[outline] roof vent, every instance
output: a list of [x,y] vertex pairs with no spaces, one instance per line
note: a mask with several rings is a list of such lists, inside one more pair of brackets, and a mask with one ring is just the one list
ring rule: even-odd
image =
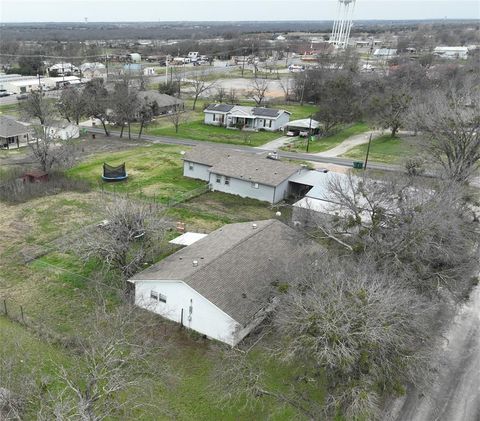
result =
[[257,229],[257,225],[258,224],[254,223],[253,222],[252,227],[254,230]]
[[194,266],[192,267],[197,267],[198,265],[198,261],[197,260],[193,260],[192,265]]

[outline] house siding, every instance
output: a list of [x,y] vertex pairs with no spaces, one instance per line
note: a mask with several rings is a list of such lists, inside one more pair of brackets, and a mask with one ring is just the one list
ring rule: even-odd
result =
[[[135,304],[140,307],[153,312],[177,323],[181,323],[183,310],[183,325],[202,334],[233,346],[238,342],[237,333],[242,327],[241,325],[196,291],[182,281],[166,280],[151,280],[146,281],[135,281]],[[162,294],[166,297],[166,303],[160,302],[149,297],[152,291]]]
[[279,116],[275,122],[275,130],[279,130],[290,121],[290,116],[289,114],[284,112]]
[[211,172],[210,179],[210,185],[212,190],[219,191],[244,197],[251,198],[271,203],[275,203],[274,199],[275,191],[275,187],[259,184],[258,183],[258,188],[254,188],[251,181],[237,179],[235,178],[230,178],[230,184],[225,184],[225,176],[219,175],[220,179],[220,183],[217,183],[217,174]]
[[[203,164],[198,163],[184,160],[183,176],[203,180],[208,182],[209,180],[210,174],[209,170],[210,166]],[[190,168],[190,163],[194,164],[191,170]]]
[[288,179],[279,184],[275,189],[274,200],[273,204],[283,200],[288,197],[288,196],[290,192],[290,184]]

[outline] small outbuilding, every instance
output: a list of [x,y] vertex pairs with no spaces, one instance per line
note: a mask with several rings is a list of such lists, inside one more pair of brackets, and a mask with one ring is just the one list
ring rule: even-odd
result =
[[48,173],[44,171],[38,170],[33,170],[27,172],[23,174],[21,178],[24,183],[35,183],[44,182],[48,181]]

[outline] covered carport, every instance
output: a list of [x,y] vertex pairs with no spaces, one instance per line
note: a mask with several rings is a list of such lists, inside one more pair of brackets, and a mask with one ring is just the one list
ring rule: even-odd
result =
[[304,133],[305,136],[308,136],[308,134],[315,135],[319,134],[321,126],[320,122],[310,118],[305,118],[307,119],[302,119],[291,121],[284,126],[283,127],[284,133],[289,134],[287,133],[292,133],[292,136],[297,136],[300,134]]

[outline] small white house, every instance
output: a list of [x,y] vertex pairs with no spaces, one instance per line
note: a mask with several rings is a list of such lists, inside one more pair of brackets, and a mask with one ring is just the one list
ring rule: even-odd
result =
[[378,58],[388,58],[395,57],[397,54],[397,49],[383,48],[379,48],[374,51],[373,55]]
[[279,130],[289,122],[291,113],[285,110],[261,107],[251,107],[226,104],[210,104],[204,111],[204,124],[222,126],[229,128],[239,128],[246,130],[259,131],[257,130],[274,131]]
[[160,315],[208,337],[233,346],[239,342],[259,324],[274,304],[275,283],[284,282],[290,279],[289,273],[298,262],[311,252],[321,253],[320,247],[283,223],[276,219],[227,225],[169,256],[158,263],[139,273],[129,280],[130,289],[136,305]]
[[131,62],[132,63],[140,63],[141,61],[141,55],[138,53],[130,53],[128,54],[127,55],[127,60]]
[[274,204],[287,198],[291,192],[290,178],[305,171],[301,166],[284,162],[278,159],[270,159],[275,157],[265,153],[255,155],[224,150],[218,150],[211,147],[197,146],[184,155],[184,176],[208,181],[211,191],[218,191],[268,202]]
[[59,121],[51,124],[48,128],[49,133],[51,137],[63,140],[75,139],[79,137],[80,133],[79,128],[76,124],[66,121]]

